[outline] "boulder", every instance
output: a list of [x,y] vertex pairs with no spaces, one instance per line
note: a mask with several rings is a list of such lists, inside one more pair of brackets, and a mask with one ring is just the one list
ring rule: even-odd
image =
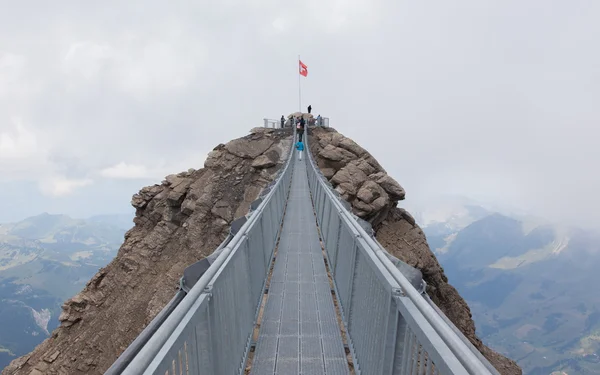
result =
[[389,203],[389,198],[386,193],[386,195],[385,196],[381,196],[373,201],[371,204],[371,208],[375,211],[379,211],[384,209]]
[[244,138],[231,141],[225,145],[225,149],[231,154],[241,158],[248,159],[254,159],[258,156],[262,154],[274,144],[274,140],[269,138],[261,138],[254,140],[250,142]]
[[260,127],[256,127],[252,129],[251,128],[250,134],[269,134],[274,132],[275,130],[274,128]]
[[352,190],[356,193],[362,184],[367,180],[368,176],[361,170],[355,165],[350,164],[338,171],[331,179],[331,181],[334,185],[349,184],[353,185]]
[[366,151],[352,140],[348,138],[343,137],[338,143],[338,147],[342,148],[351,152],[355,155],[360,157],[367,153],[366,152]]
[[167,199],[167,204],[172,207],[179,207],[183,201],[186,195],[182,192],[172,191],[168,194]]
[[176,176],[172,181],[171,188],[172,190],[177,192],[184,193],[188,190],[193,181],[191,178],[182,177]]
[[325,178],[330,179],[335,175],[336,171],[335,169],[331,168],[322,168],[321,171],[323,174]]
[[340,194],[341,195],[356,196],[357,192],[357,187],[355,184],[348,182],[343,182],[337,186],[336,189]]
[[189,197],[183,201],[183,202],[181,206],[181,212],[185,215],[190,216],[194,211],[196,207],[195,201],[193,199],[189,199]]
[[354,160],[349,163],[357,166],[355,167],[359,169],[362,171],[367,175],[370,175],[376,172],[376,169],[364,159],[357,159],[359,160]]
[[344,149],[329,144],[323,148],[319,154],[319,156],[325,159],[336,162],[346,161],[347,162],[357,157],[350,152]]
[[209,153],[205,162],[204,163],[204,167],[207,168],[215,168],[218,164],[220,160],[224,153],[223,151],[219,150],[214,150]]
[[260,169],[268,168],[272,167],[276,165],[276,162],[270,159],[268,156],[264,155],[260,155],[253,161],[251,165],[253,168]]
[[131,203],[134,208],[140,209],[144,208],[151,200],[164,190],[164,187],[160,185],[152,185],[154,186],[145,187],[141,189],[139,193],[133,195]]
[[218,200],[212,209],[211,208],[211,213],[218,217],[219,217],[228,222],[231,222],[233,218],[233,214],[230,206],[229,203],[223,200],[219,200],[219,202]]
[[60,353],[60,351],[58,350],[56,350],[50,354],[49,355],[44,357],[43,359],[45,362],[52,363],[59,357]]
[[366,181],[359,190],[357,194],[357,198],[366,203],[369,204],[383,195],[387,195],[383,189],[379,185],[373,181]]
[[379,172],[370,176],[369,175],[369,179],[376,182],[378,184],[389,194],[391,198],[397,201],[405,199],[405,192],[398,182],[397,182],[391,177],[385,173]]

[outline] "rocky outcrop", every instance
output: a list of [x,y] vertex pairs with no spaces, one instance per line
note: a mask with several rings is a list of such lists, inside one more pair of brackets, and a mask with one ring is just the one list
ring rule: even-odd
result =
[[429,248],[425,235],[412,216],[405,210],[397,207],[397,203],[405,198],[405,191],[379,164],[369,153],[350,139],[345,137],[331,128],[311,128],[309,135],[310,150],[322,172],[344,199],[350,203],[354,213],[372,224],[378,241],[394,256],[421,271],[426,282],[428,295],[465,335],[503,375],[519,375],[523,373],[515,362],[497,353],[485,346],[477,336],[469,307],[453,286],[449,284],[442,268]]
[[395,180],[390,177],[376,160],[365,150],[353,141],[336,132],[330,128],[316,128],[311,133],[311,140],[309,144],[311,151],[316,157],[317,162],[324,175],[328,178],[342,198],[351,204],[353,212],[358,216],[376,225],[382,222],[387,216],[390,210],[398,200],[404,199],[405,194],[404,190]]
[[135,226],[126,233],[124,242],[114,260],[95,275],[81,292],[65,303],[60,318],[60,327],[31,353],[12,362],[1,374],[102,374],[173,296],[178,288],[178,281],[187,266],[210,254],[227,235],[231,221],[246,214],[251,204],[274,176],[285,160],[292,142],[290,129],[280,130],[256,128],[247,136],[216,147],[209,155],[202,169],[193,169],[166,177],[161,184],[143,188],[133,196],[131,204],[136,208]]
[[[209,155],[202,169],[193,169],[166,177],[162,183],[144,188],[134,195],[131,203],[136,208],[135,226],[128,232],[116,258],[93,277],[82,291],[64,304],[60,327],[31,353],[12,362],[1,374],[100,374],[104,372],[173,296],[178,287],[179,278],[187,266],[210,254],[226,236],[232,220],[245,215],[253,202],[283,164],[292,142],[290,129],[272,129],[256,128],[247,136],[216,147]],[[397,206],[398,201],[404,199],[405,191],[365,149],[332,129],[310,128],[310,148],[322,171],[342,197],[350,203],[354,213],[372,224],[378,240],[392,255],[421,270],[428,285],[428,294],[445,313],[502,374],[522,374],[515,363],[489,349],[477,338],[469,307],[447,280],[442,269],[427,244],[426,238],[409,213]]]

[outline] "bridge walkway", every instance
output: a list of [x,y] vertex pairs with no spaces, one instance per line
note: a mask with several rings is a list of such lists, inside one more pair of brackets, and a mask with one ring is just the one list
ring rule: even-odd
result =
[[307,179],[306,158],[295,164],[285,218],[280,238],[279,246],[264,310],[251,371],[251,375],[277,374],[286,375],[300,374],[305,375],[342,375],[349,374],[349,370],[322,251],[319,240],[310,192]]

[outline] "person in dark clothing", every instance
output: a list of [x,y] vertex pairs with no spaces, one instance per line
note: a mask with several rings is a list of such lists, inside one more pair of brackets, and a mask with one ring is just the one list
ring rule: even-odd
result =
[[310,115],[312,108],[312,107],[310,104],[308,107],[308,112]]
[[302,142],[302,138],[304,131],[304,119],[302,118],[301,117],[300,121],[297,126],[297,130],[299,142]]
[[284,116],[282,115],[280,120],[281,122],[281,126],[282,130],[284,128],[285,120]]

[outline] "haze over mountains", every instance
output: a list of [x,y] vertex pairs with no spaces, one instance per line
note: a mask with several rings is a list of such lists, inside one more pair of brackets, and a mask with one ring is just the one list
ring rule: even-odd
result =
[[458,197],[446,197],[440,202],[432,202],[431,206],[412,207],[415,217],[422,225],[431,248],[444,268],[450,282],[469,303],[479,335],[486,344],[516,360],[527,375],[546,375],[558,369],[570,374],[600,373],[600,294],[597,290],[600,280],[597,270],[600,265],[600,235],[576,228],[554,224],[519,213],[503,210],[499,213],[489,206],[485,207],[471,200]]
[[93,217],[86,220],[74,219],[65,215],[52,215],[45,213],[16,223],[0,224],[0,323],[0,370],[16,357],[27,353],[44,340],[58,326],[62,303],[82,289],[85,284],[96,272],[113,258],[123,240],[125,231],[133,225],[130,215],[105,215]]

